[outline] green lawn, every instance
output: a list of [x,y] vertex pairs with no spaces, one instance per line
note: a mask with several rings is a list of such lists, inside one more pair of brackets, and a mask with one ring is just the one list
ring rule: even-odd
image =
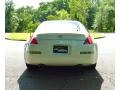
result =
[[26,40],[28,40],[26,39],[30,37],[30,33],[5,33],[5,37],[6,39],[15,40],[24,40],[22,41]]
[[90,33],[91,36],[95,39],[104,38],[105,37],[104,33],[100,33],[96,32],[97,33]]
[[[28,40],[26,39],[30,37],[30,33],[5,33],[5,37],[6,39],[15,40],[24,40],[22,41]],[[91,36],[96,39],[101,38],[105,37],[104,36],[104,34],[102,33],[90,33]]]

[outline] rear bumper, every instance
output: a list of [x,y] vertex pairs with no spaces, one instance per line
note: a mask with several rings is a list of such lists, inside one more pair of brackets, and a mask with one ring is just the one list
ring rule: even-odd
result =
[[33,54],[29,54],[27,53],[25,58],[25,62],[28,64],[38,65],[41,64],[45,65],[58,66],[72,66],[81,64],[84,65],[88,65],[95,64],[97,61],[97,55],[93,54],[93,53],[89,55],[88,54],[86,55],[82,55],[79,57],[72,57],[68,55],[69,56],[61,56],[63,55],[59,56],[45,57],[40,57],[39,55]]
[[35,65],[44,64],[42,65],[57,66],[73,66],[81,64],[84,65],[91,65],[97,63],[98,52],[97,45],[98,44],[92,44],[94,45],[84,46],[80,48],[72,49],[71,48],[72,53],[64,54],[54,54],[51,52],[50,51],[52,50],[48,50],[47,52],[47,48],[45,53],[45,50],[42,51],[38,50],[40,51],[35,50],[37,51],[29,51],[32,50],[27,47],[25,47],[24,51],[24,55],[25,63]]

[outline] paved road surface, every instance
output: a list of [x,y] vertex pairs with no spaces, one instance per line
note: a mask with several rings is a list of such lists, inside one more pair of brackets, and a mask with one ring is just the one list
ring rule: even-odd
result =
[[5,83],[6,90],[116,90],[114,89],[115,85],[115,77],[114,79],[115,73],[115,63],[114,58],[115,50],[114,52],[115,43],[114,45],[115,35],[113,34],[105,34],[106,37],[101,39],[98,39],[94,40],[98,43],[98,47],[99,53],[97,66],[95,71],[91,71],[87,70],[83,72],[77,70],[73,68],[53,68],[45,69],[41,71],[38,70],[30,72],[27,70],[24,62],[23,51],[24,45],[24,41],[16,41],[6,40],[6,66],[6,74],[5,78],[6,84]]

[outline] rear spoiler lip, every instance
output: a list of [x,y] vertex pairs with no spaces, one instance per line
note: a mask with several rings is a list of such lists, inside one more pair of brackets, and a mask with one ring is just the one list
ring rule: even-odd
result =
[[[73,40],[84,41],[86,39],[86,35],[81,34],[68,34],[65,33],[65,34],[39,34],[35,37],[38,37],[38,39],[47,40]],[[49,37],[44,37],[44,35],[47,35],[45,36],[50,35]],[[80,37],[79,39],[79,35],[82,35],[81,39]],[[50,39],[50,36],[54,36],[55,35],[55,37],[51,37]],[[72,36],[70,36],[68,35],[74,35]],[[68,37],[66,36],[67,34],[68,36]],[[76,36],[75,38],[74,36],[76,35]],[[73,37],[74,37],[73,39],[72,37]],[[39,37],[40,36],[42,37]]]
[[46,35],[50,34],[48,35],[53,34],[68,34],[71,35],[69,34],[81,35],[85,35],[85,36],[89,34],[79,33],[40,33],[35,35]]

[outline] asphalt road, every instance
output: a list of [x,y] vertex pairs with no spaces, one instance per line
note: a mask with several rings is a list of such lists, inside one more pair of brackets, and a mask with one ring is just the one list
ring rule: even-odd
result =
[[99,49],[98,47],[99,53],[98,60],[96,69],[95,71],[85,70],[86,71],[77,70],[74,68],[45,68],[43,71],[37,70],[29,72],[26,68],[24,61],[23,50],[25,41],[16,41],[6,40],[6,48],[5,63],[6,61],[5,68],[6,68],[5,71],[6,72],[5,79],[5,89],[8,90],[115,90],[115,61],[114,57],[115,51],[114,49],[115,45],[114,39],[115,41],[115,35],[113,34],[105,34],[105,38],[98,39],[94,40],[97,42]]

